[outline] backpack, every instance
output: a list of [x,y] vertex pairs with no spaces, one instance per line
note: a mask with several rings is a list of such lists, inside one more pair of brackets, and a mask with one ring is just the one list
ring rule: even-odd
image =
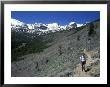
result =
[[86,59],[84,55],[83,54],[80,58],[81,63],[82,62],[87,60]]

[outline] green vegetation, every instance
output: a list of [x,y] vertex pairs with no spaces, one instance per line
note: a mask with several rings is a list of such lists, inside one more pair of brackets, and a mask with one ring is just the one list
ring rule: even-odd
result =
[[89,36],[91,36],[95,34],[94,25],[92,21],[90,24],[88,35]]
[[50,46],[50,45],[47,44],[52,42],[52,37],[48,38],[49,37],[44,37],[43,35],[39,36],[35,34],[31,34],[20,32],[18,32],[12,31],[11,40],[11,52],[12,58],[11,56],[11,61],[17,61],[20,59],[18,57],[28,54],[33,53],[38,53],[42,52],[42,51]]

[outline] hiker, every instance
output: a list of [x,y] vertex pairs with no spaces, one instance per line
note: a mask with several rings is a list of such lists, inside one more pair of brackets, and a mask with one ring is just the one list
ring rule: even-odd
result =
[[84,70],[85,71],[86,58],[84,52],[80,57],[81,67],[82,65],[82,72]]

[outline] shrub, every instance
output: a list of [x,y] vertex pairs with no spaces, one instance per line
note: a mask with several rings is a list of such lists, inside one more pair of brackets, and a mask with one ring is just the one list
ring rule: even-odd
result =
[[77,38],[78,42],[80,40],[80,36],[78,34]]
[[60,44],[58,48],[59,54],[60,55],[62,55],[62,46]]

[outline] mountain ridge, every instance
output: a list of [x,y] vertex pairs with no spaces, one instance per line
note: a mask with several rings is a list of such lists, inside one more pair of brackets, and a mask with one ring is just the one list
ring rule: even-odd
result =
[[41,35],[39,34],[44,33],[55,32],[65,30],[74,29],[78,27],[80,27],[86,25],[87,23],[82,24],[78,24],[75,22],[71,22],[67,25],[63,25],[63,26],[57,23],[58,22],[46,24],[41,23],[27,24],[16,19],[13,19],[12,17],[11,22],[11,29],[17,31],[17,32],[20,31],[29,33],[40,32],[37,34]]

